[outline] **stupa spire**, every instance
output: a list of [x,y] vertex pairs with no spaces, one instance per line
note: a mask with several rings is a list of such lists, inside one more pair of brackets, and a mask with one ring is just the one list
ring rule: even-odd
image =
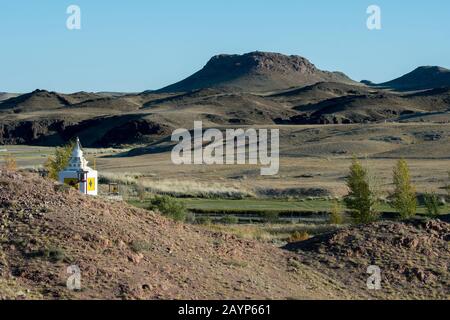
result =
[[71,154],[68,165],[64,170],[59,173],[59,181],[62,183],[68,184],[73,186],[80,190],[83,194],[97,195],[97,171],[92,169],[88,167],[88,161],[84,157],[83,152],[79,138],[77,136],[76,141]]

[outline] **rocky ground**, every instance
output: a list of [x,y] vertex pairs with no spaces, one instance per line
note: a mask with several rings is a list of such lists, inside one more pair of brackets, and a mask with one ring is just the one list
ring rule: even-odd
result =
[[369,265],[376,265],[381,269],[382,289],[378,292],[373,292],[381,297],[388,295],[398,299],[408,297],[420,299],[428,298],[441,299],[450,299],[450,278],[449,273],[450,251],[448,244],[450,239],[450,224],[440,220],[431,220],[427,221],[412,221],[404,223],[390,222],[375,223],[366,226],[344,229],[337,232],[321,236],[299,243],[287,245],[287,249],[298,252],[297,261],[310,266],[335,279],[339,279],[350,287],[362,289],[366,285],[363,280],[368,278],[364,275]]
[[[293,254],[276,247],[252,241],[245,241],[230,235],[207,231],[201,228],[173,222],[159,215],[123,204],[102,199],[87,198],[75,191],[29,173],[1,172],[0,180],[0,299],[31,299],[35,298],[58,299],[229,299],[312,299],[351,298],[357,296],[306,266],[302,269],[306,276],[293,271],[290,265]],[[82,272],[82,290],[77,293],[66,289],[67,268],[76,264]]]
[[[207,230],[203,227],[177,223],[151,212],[101,198],[88,198],[73,190],[30,173],[0,171],[0,299],[318,299],[345,299],[396,298],[407,299],[448,298],[449,224],[439,221],[400,223],[379,223],[362,227],[345,228],[333,234],[321,236],[283,248],[255,241],[244,240],[232,235]],[[368,291],[366,287],[366,268],[374,263],[382,269],[382,291]],[[67,267],[77,265],[81,271],[81,291],[69,291],[65,285],[68,278]]]

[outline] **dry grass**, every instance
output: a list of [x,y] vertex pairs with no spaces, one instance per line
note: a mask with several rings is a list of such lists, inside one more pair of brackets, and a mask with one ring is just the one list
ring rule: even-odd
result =
[[209,183],[191,180],[164,180],[166,179],[158,180],[143,179],[141,182],[144,187],[151,193],[166,194],[173,196],[195,197],[206,198],[213,198],[217,197],[224,198],[243,198],[255,195],[252,192],[244,189],[238,185],[217,183],[213,182]]
[[256,195],[251,191],[244,189],[238,184],[211,182],[212,183],[192,180],[164,179],[156,179],[137,173],[128,173],[100,172],[100,183],[106,184],[111,183],[118,183],[123,185],[134,186],[138,193],[146,192],[154,194],[159,194],[168,195],[176,197],[218,198],[230,198],[239,199],[247,197],[253,197]]
[[[335,196],[341,197],[347,193],[345,180],[351,160],[352,154],[367,158],[366,164],[378,178],[382,190],[387,192],[392,189],[392,169],[398,159],[402,157],[407,160],[411,170],[412,180],[420,194],[434,189],[439,195],[446,194],[445,186],[449,184],[448,180],[450,143],[450,126],[441,124],[396,124],[291,126],[272,126],[280,129],[280,174],[273,177],[261,177],[259,165],[209,166],[188,165],[174,166],[170,159],[170,152],[147,154],[131,157],[97,157],[97,168],[104,181],[112,181],[135,187],[137,180],[142,180],[149,192],[168,194],[174,196],[217,197],[243,196],[268,193],[273,194],[277,191],[297,189],[323,189]],[[53,148],[22,146],[12,146],[7,149],[15,155],[19,167],[26,165],[39,165],[47,158],[42,156],[53,151]],[[423,136],[438,131],[442,137],[440,141],[427,141]],[[111,149],[97,149],[99,155],[116,151]],[[92,149],[89,154],[94,154],[96,150]]]
[[99,182],[104,184],[113,183],[118,183],[124,185],[136,185],[138,181],[138,180],[141,175],[136,173],[121,173],[105,172],[101,172],[99,175]]
[[[188,194],[205,194],[205,187],[210,194],[224,194],[237,190],[246,195],[261,194],[265,190],[313,189],[322,188],[326,190],[334,196],[341,197],[347,193],[345,180],[352,157],[331,157],[330,159],[304,156],[305,157],[285,156],[280,159],[280,174],[272,177],[264,177],[260,176],[259,166],[196,166],[192,165],[174,166],[170,160],[169,154],[148,155],[134,158],[126,158],[104,159],[98,160],[98,169],[101,174],[107,172],[116,173],[121,176],[124,170],[139,173],[150,187],[157,192],[166,192],[169,187],[176,195],[189,190]],[[447,192],[443,189],[448,182],[449,161],[444,159],[417,159],[407,159],[410,166],[412,178],[419,194],[433,189],[442,194]],[[379,158],[364,160],[378,178],[381,189],[387,193],[392,190],[392,169],[398,158],[390,159]]]
[[7,171],[16,171],[17,169],[17,164],[16,160],[14,156],[10,154],[8,154],[4,156],[3,163],[2,167]]
[[291,243],[299,242],[307,240],[311,237],[307,231],[300,231],[302,232],[296,231],[289,237],[288,242]]
[[339,229],[340,227],[328,225],[314,224],[303,224],[300,223],[296,224],[238,224],[234,225],[212,224],[203,225],[202,227],[212,231],[232,234],[240,238],[250,240],[256,240],[266,242],[272,242],[276,243],[289,242],[293,239],[293,235],[302,235],[301,240],[295,240],[299,241],[307,240],[310,236]]

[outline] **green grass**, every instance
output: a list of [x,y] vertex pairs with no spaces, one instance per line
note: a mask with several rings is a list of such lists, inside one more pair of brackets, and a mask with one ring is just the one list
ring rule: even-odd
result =
[[[305,212],[317,213],[324,212],[330,213],[333,206],[333,201],[329,200],[324,200],[318,199],[301,201],[295,200],[269,200],[255,199],[233,200],[196,199],[183,199],[188,209],[193,210],[209,211],[213,212],[222,211],[236,212],[247,211],[276,211],[281,213],[298,212],[300,213]],[[379,207],[379,211],[385,213],[395,213],[395,210],[387,204],[381,204]],[[441,207],[441,212],[444,214],[450,210],[450,206],[449,205]],[[418,214],[425,214],[425,206],[418,206]]]
[[[271,211],[282,213],[330,213],[334,202],[330,200],[322,200],[318,199],[301,201],[295,200],[276,200],[254,199],[233,200],[221,199],[181,199],[185,204],[188,210],[200,213],[215,213],[232,214],[259,213]],[[393,213],[396,211],[387,204],[381,204],[378,211],[385,213]],[[144,207],[148,206],[148,202],[130,201],[131,204],[140,207]],[[440,207],[443,214],[450,212],[450,206]],[[418,208],[418,214],[425,214],[425,208],[423,205]]]
[[282,213],[297,212],[325,212],[330,209],[328,201],[322,200],[310,200],[302,202],[301,201],[277,200],[249,199],[240,200],[204,199],[183,199],[188,209],[193,210],[217,212],[218,211],[243,212],[247,211],[250,212],[257,212],[274,211]]

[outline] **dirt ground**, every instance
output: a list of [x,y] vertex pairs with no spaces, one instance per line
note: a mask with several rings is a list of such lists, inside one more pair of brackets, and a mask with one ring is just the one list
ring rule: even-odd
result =
[[363,281],[366,277],[361,273],[371,265],[380,267],[381,283],[381,290],[373,292],[383,298],[386,294],[397,299],[411,297],[415,299],[450,299],[450,277],[449,273],[450,251],[448,244],[450,237],[450,224],[439,220],[428,221],[410,221],[405,223],[381,222],[365,226],[346,228],[333,233],[321,235],[306,241],[287,245],[287,249],[298,252],[297,262],[307,265],[335,279],[339,279],[351,287],[364,287]]
[[[281,249],[254,241],[246,241],[230,235],[208,231],[202,228],[172,222],[156,214],[120,203],[99,199],[86,198],[73,190],[61,189],[54,183],[29,174],[2,173],[0,183],[1,225],[0,294],[1,298],[90,299],[308,299],[356,298],[364,296],[343,288],[340,284],[305,266],[302,275],[289,269],[289,262],[293,254]],[[69,291],[65,286],[68,276],[66,268],[76,264],[82,271],[82,290],[78,292]]]
[[[333,242],[318,237],[319,249],[307,252],[287,250],[253,240],[245,240],[229,234],[208,230],[203,227],[177,223],[151,212],[101,198],[87,198],[77,192],[30,173],[2,172],[0,178],[0,242],[0,297],[7,299],[240,299],[296,299],[445,298],[449,278],[443,280],[436,275],[448,277],[448,224],[437,222],[418,227],[400,223],[374,225],[359,229],[345,229],[332,236]],[[412,287],[405,285],[374,293],[364,287],[367,274],[362,265],[369,263],[367,255],[374,244],[372,238],[384,244],[377,253],[379,259],[384,259],[384,265],[392,266],[396,263],[417,268],[411,275],[420,281]],[[67,268],[73,264],[81,268],[82,291],[71,291],[66,288]],[[399,267],[390,271],[392,275],[398,270],[403,277],[409,269]],[[339,276],[332,272],[336,267],[332,261],[341,263]],[[432,278],[426,287],[419,284]],[[350,283],[345,279],[354,279]]]

